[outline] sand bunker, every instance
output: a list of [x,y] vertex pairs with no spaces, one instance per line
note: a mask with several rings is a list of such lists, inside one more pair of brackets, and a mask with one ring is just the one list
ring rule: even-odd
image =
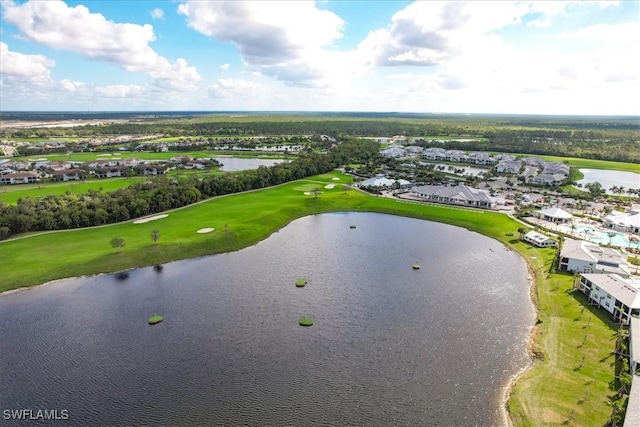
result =
[[197,233],[201,234],[208,233],[214,231],[214,228],[203,228],[198,230],[197,229]]
[[334,184],[328,184],[323,187],[327,189],[331,189],[335,188],[335,185]]
[[332,180],[337,181],[341,179],[337,177],[333,177]]
[[96,157],[112,156],[112,154],[108,153],[104,154],[97,154]]
[[168,214],[160,214],[162,215],[157,215],[152,217],[144,218],[136,220],[132,223],[136,224],[140,224],[145,223],[156,220],[164,218],[168,216]]

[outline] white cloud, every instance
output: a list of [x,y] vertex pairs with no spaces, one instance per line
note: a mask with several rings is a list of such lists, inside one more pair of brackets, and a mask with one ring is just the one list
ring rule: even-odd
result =
[[6,78],[17,84],[45,84],[51,82],[50,71],[55,65],[55,61],[43,55],[29,55],[16,52],[10,51],[6,43],[0,41],[0,74],[4,82]]
[[66,79],[64,79],[59,82],[60,86],[64,91],[69,92],[75,92],[73,93],[79,92],[87,88],[88,85],[85,82],[73,81]]
[[110,85],[108,86],[103,86],[94,88],[95,93],[100,96],[110,98],[138,98],[142,95],[144,91],[144,87],[139,85]]
[[259,89],[258,85],[250,81],[241,79],[219,79],[216,83],[207,88],[210,98],[223,98],[241,96],[255,96],[255,91]]
[[63,2],[58,0],[38,1],[32,0],[19,5],[12,1],[2,3],[3,15],[4,20],[16,26],[26,38],[51,48],[69,50],[89,59],[113,63],[128,71],[145,73],[157,81],[160,86],[183,90],[194,89],[196,84],[201,78],[194,67],[189,67],[182,58],[172,64],[165,58],[157,54],[149,45],[155,38],[152,26],[123,23],[116,23],[106,20],[102,14],[92,13],[84,6],[69,7]]
[[164,12],[162,9],[156,8],[150,12],[150,14],[153,19],[163,19],[164,17]]
[[640,45],[640,22],[631,22],[633,23],[615,24],[596,24],[585,27],[569,32],[565,32],[560,35],[561,38],[593,42],[602,45],[618,46],[622,44],[626,44],[630,46],[636,47]]
[[246,66],[254,70],[294,86],[326,86],[332,74],[331,68],[335,68],[335,54],[329,50],[332,42],[342,37],[343,21],[332,12],[317,8],[314,2],[306,1],[218,1],[212,2],[188,1],[179,5],[178,12],[186,17],[189,26],[204,35],[214,37],[218,40],[232,42],[237,48]]

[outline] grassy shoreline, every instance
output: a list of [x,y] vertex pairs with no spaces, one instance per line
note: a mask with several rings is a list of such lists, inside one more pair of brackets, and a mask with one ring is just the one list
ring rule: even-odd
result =
[[[312,214],[340,211],[356,211],[384,213],[440,222],[462,227],[498,240],[522,256],[533,274],[532,296],[540,322],[532,331],[531,354],[536,356],[532,364],[509,389],[507,408],[514,426],[560,425],[568,421],[582,426],[605,425],[611,411],[607,405],[610,393],[609,385],[614,379],[613,358],[608,357],[616,345],[611,340],[615,332],[605,314],[586,306],[577,294],[571,292],[572,276],[550,273],[554,250],[533,248],[520,242],[517,231],[521,224],[507,215],[495,212],[407,202],[364,194],[356,190],[344,191],[341,184],[350,183],[350,177],[337,172],[326,174],[266,189],[214,198],[191,206],[168,212],[168,217],[142,224],[128,222],[95,228],[35,234],[21,238],[0,242],[0,258],[5,269],[0,277],[0,292],[69,277],[111,272],[183,259],[238,250],[257,243],[295,219]],[[113,237],[122,237],[125,241],[125,247],[115,249],[110,247],[109,242]],[[160,238],[155,244],[150,237],[151,230],[160,230]],[[198,235],[197,230],[211,226],[215,232]],[[323,192],[318,196],[304,195],[316,187]],[[323,188],[328,184],[337,184],[334,189]]]

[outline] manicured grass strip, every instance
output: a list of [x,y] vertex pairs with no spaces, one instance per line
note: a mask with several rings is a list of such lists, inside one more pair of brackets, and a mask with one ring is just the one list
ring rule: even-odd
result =
[[[540,323],[536,326],[533,350],[538,356],[533,365],[517,381],[508,404],[509,411],[516,426],[545,426],[554,425],[605,426],[612,413],[610,397],[616,393],[610,385],[614,383],[616,358],[612,353],[615,348],[615,326],[605,310],[589,306],[584,295],[572,289],[573,277],[565,274],[547,274],[537,280]],[[547,267],[552,256],[547,256],[546,261]]]

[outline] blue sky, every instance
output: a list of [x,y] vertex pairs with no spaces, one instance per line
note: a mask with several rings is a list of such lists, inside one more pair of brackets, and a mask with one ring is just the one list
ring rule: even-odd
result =
[[0,0],[0,110],[104,111],[109,110],[169,110],[372,111],[479,113],[640,115],[640,1],[443,2],[431,1],[215,1],[169,0],[165,1],[53,0],[26,1]]

